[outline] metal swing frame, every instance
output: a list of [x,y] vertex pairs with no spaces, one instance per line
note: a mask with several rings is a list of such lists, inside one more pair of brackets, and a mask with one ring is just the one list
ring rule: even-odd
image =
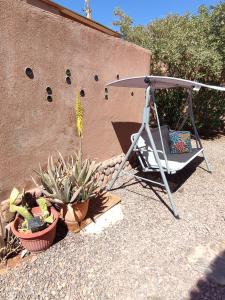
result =
[[[156,162],[158,166],[158,170],[161,174],[162,182],[155,181],[139,176],[129,173],[128,174],[142,180],[159,185],[165,189],[169,198],[170,206],[174,216],[179,219],[179,215],[175,206],[169,185],[165,173],[171,174],[168,164],[163,141],[160,125],[157,109],[155,101],[155,91],[154,84],[152,87],[150,78],[146,76],[145,81],[147,85],[145,93],[145,104],[143,114],[142,123],[140,128],[138,132],[136,133],[132,143],[123,160],[118,170],[108,187],[108,190],[111,190],[123,169],[130,155],[135,149],[138,141],[143,131],[146,131],[154,156]],[[188,93],[187,103],[188,103],[188,112],[181,125],[180,128],[184,125],[189,116],[194,130],[194,135],[196,143],[197,148],[202,149],[202,154],[208,170],[211,174],[211,169],[207,159],[205,156],[201,141],[195,124],[193,111],[192,100],[192,90],[197,88],[193,85],[187,87]],[[158,151],[155,144],[150,128],[150,104],[153,103],[155,110],[156,114],[156,118],[161,142],[162,146],[162,151]],[[163,152],[164,160],[165,158],[166,167],[163,168],[158,152]],[[195,158],[193,157],[191,161]]]

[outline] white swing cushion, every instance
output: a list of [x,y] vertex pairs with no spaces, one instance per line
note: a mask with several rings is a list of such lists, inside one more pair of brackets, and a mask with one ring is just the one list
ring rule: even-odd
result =
[[[197,156],[203,151],[203,148],[192,148],[192,152],[189,153],[173,154],[170,153],[169,138],[169,129],[167,125],[159,127],[161,128],[162,137],[164,145],[165,154],[167,158],[168,168],[167,168],[165,158],[162,152],[162,146],[160,138],[159,129],[155,128],[151,129],[152,136],[155,143],[156,149],[157,149],[161,164],[164,170],[170,173],[175,173],[184,168],[188,164]],[[144,171],[155,169],[160,169],[155,159],[149,139],[147,135],[146,131],[143,131],[137,142],[136,148],[140,153],[141,157],[144,161],[145,165]],[[131,136],[131,140],[133,141],[137,132]]]

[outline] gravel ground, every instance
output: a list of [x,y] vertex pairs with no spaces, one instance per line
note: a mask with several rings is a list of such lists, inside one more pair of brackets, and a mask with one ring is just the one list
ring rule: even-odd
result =
[[[220,243],[224,239],[225,215],[224,195],[225,189],[225,136],[211,141],[204,141],[205,151],[213,169],[212,175],[205,171],[205,165],[203,161],[196,169],[189,167],[176,176],[170,177],[170,184],[175,189],[180,185],[179,189],[173,193],[174,200],[180,213],[181,220],[176,220],[157,196],[157,192],[167,203],[167,196],[159,189],[155,189],[156,193],[152,191],[149,187],[144,187],[139,183],[129,182],[127,186],[113,191],[122,197],[123,220],[107,228],[99,234],[71,233],[44,253],[39,254],[34,262],[27,262],[12,270],[0,276],[0,299],[72,299],[105,300],[109,299],[126,300],[134,299],[163,300],[176,300],[183,299],[196,300],[200,299],[221,300],[225,299],[225,288],[209,281],[206,275],[189,263],[188,258],[194,248],[212,243]],[[126,178],[117,185],[124,183]]]

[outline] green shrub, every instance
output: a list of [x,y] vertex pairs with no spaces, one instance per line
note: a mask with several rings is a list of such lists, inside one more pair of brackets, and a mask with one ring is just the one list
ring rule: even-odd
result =
[[[120,30],[124,38],[129,41],[151,50],[152,55],[151,66],[151,74],[156,75],[163,75],[188,79],[214,85],[222,85],[225,81],[225,2],[222,2],[217,5],[210,7],[200,6],[198,14],[193,15],[187,14],[182,16],[178,15],[169,15],[164,18],[156,20],[145,26],[142,25],[134,26],[131,18],[127,16],[119,9],[115,9],[115,14],[119,19],[114,24],[120,27]],[[201,89],[199,93],[195,93],[193,101],[194,112],[198,127],[204,131],[219,130],[223,129],[225,109],[225,100],[224,93],[211,90]],[[161,96],[161,101],[158,101],[159,111],[160,117],[172,127],[183,110],[182,100],[186,92],[181,90],[176,91],[160,91],[157,97]]]

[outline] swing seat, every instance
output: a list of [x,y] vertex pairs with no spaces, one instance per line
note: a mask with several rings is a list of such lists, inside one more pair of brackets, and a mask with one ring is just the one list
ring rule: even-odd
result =
[[[203,150],[203,148],[192,148],[192,152],[189,153],[173,154],[170,153],[169,137],[169,129],[167,125],[165,125],[160,127],[161,131],[164,148],[164,152],[162,145],[160,137],[159,128],[155,128],[151,129],[152,136],[158,153],[161,164],[165,172],[172,174],[176,173],[177,171],[181,170],[200,154]],[[147,134],[146,131],[143,131],[136,144],[134,150],[137,154],[140,163],[144,172],[159,171],[159,167],[154,155],[154,153]],[[136,134],[135,132],[131,137],[131,141],[133,142]]]

